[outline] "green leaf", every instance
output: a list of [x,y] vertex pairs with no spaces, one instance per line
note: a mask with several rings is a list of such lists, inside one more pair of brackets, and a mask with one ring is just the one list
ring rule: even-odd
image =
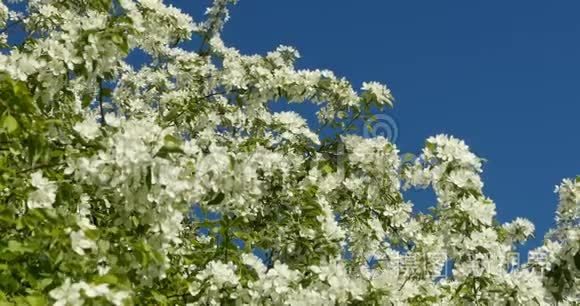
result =
[[27,303],[31,306],[40,306],[47,305],[48,303],[46,299],[44,297],[40,296],[28,296],[25,298]]
[[373,129],[373,125],[371,123],[367,123],[366,126],[366,127],[368,131],[372,131]]
[[426,142],[426,148],[432,151],[433,150],[435,150],[437,145],[431,142]]
[[166,304],[167,302],[167,298],[163,295],[156,291],[151,291],[151,293],[153,296],[154,300],[162,304]]
[[113,285],[115,285],[119,283],[119,280],[115,275],[111,274],[106,274],[104,275],[95,277],[94,280],[95,283],[100,284],[105,283]]
[[101,89],[101,95],[104,97],[110,97],[112,93],[112,89],[108,88],[105,88]]
[[17,121],[12,115],[8,114],[7,114],[3,116],[2,121],[2,128],[8,132],[8,133],[12,133],[18,130],[19,126],[18,122]]
[[327,174],[332,173],[334,171],[331,165],[327,164],[325,164],[322,168],[323,172]]
[[177,108],[172,108],[165,117],[164,120],[170,122],[174,120],[178,117],[181,112],[182,111]]
[[42,290],[49,286],[53,281],[53,279],[51,278],[46,278],[42,279],[36,283],[36,288],[40,290]]
[[580,252],[577,252],[574,257],[574,261],[577,269],[580,269]]
[[167,135],[164,139],[164,146],[158,151],[157,156],[164,157],[168,157],[166,156],[170,153],[183,153],[183,151],[181,148],[181,141],[175,137],[171,135]]
[[220,192],[219,194],[210,201],[209,200],[208,205],[215,205],[221,203],[225,197],[225,195],[224,194]]
[[11,240],[9,241],[8,242],[8,249],[10,252],[17,253],[31,253],[33,250],[30,248],[25,246],[21,243],[15,240]]
[[85,108],[89,106],[93,99],[92,95],[88,94],[84,94],[82,97],[82,107]]
[[413,161],[416,157],[417,156],[411,153],[405,153],[404,155],[403,153],[402,160],[404,162],[408,162]]

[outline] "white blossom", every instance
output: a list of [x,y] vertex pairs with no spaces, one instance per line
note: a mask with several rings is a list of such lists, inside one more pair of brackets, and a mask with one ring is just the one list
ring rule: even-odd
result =
[[77,254],[81,255],[85,255],[85,250],[90,249],[92,249],[96,248],[96,243],[92,240],[86,237],[84,231],[80,230],[78,231],[71,231],[69,235],[70,235],[71,244],[72,248]]
[[392,107],[394,102],[392,102],[393,98],[389,89],[384,85],[377,82],[364,82],[361,89],[366,92],[379,102],[379,104],[384,104],[388,105]]
[[87,116],[83,121],[78,123],[74,126],[74,130],[78,132],[82,137],[88,140],[92,140],[96,138],[101,135],[100,128],[100,126],[95,117],[89,116]]
[[31,174],[31,185],[37,189],[30,193],[28,197],[27,204],[28,208],[52,208],[53,203],[55,202],[56,196],[57,187],[55,183],[48,180],[44,177],[42,171],[37,171]]
[[495,205],[486,201],[480,201],[473,197],[469,197],[461,200],[460,204],[460,208],[473,220],[479,222],[488,226],[490,226],[495,215]]
[[81,286],[78,284],[71,284],[71,280],[67,278],[61,286],[54,289],[50,292],[50,296],[57,301],[53,304],[56,306],[79,306],[84,304],[84,300],[81,295]]

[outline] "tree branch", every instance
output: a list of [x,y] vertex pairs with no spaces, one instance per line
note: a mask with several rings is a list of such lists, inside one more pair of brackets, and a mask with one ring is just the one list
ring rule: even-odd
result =
[[59,166],[67,164],[63,162],[60,163],[50,164],[44,164],[33,167],[19,171],[18,174],[25,173],[40,169],[49,168]]
[[99,77],[98,79],[99,87],[99,104],[101,119],[101,125],[104,126],[106,125],[103,106],[103,84],[102,78]]

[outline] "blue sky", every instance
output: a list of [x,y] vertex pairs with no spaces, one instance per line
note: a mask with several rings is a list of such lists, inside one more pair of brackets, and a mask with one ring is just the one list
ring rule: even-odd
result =
[[[417,152],[429,135],[448,133],[464,139],[477,154],[487,159],[484,169],[485,192],[497,203],[499,221],[505,222],[519,216],[531,219],[537,225],[536,238],[529,246],[537,245],[553,221],[557,198],[553,191],[562,178],[580,174],[580,92],[580,20],[577,15],[580,10],[580,2],[568,0],[556,1],[391,1],[366,0],[350,1],[312,0],[272,1],[242,0],[232,10],[232,17],[223,34],[225,41],[246,53],[265,53],[280,44],[295,46],[301,53],[300,68],[327,68],[348,79],[358,88],[364,80],[375,80],[386,83],[392,90],[397,101],[394,109],[386,112],[397,121],[399,133],[396,143],[403,152]],[[198,18],[206,1],[175,0],[169,2]],[[431,206],[433,198],[423,193],[412,197],[419,207]],[[309,106],[299,106],[295,110],[312,119]]]

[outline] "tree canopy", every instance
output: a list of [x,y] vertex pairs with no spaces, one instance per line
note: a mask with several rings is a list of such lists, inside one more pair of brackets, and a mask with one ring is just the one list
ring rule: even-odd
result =
[[[245,55],[221,41],[220,34],[234,0],[215,0],[198,22],[176,8],[156,0],[28,0],[25,5],[0,2],[0,166],[0,305],[197,305],[238,304],[263,305],[335,305],[339,304],[416,305],[499,305],[576,305],[580,300],[580,177],[564,180],[557,189],[556,225],[529,261],[520,264],[514,256],[515,247],[533,234],[534,224],[522,218],[501,225],[495,218],[497,206],[483,193],[482,162],[463,141],[444,134],[428,138],[423,151],[415,155],[402,154],[388,138],[362,136],[395,102],[388,87],[372,80],[355,87],[329,70],[299,70],[293,65],[300,57],[296,49],[284,45],[265,55]],[[311,103],[317,107],[318,127],[326,129],[324,135],[312,128],[296,111],[272,112],[272,103]],[[438,201],[429,213],[418,213],[402,192],[412,188],[431,188]],[[150,59],[140,67],[130,66],[126,60],[137,49]],[[179,45],[195,36],[200,42],[198,50],[185,50]]]

